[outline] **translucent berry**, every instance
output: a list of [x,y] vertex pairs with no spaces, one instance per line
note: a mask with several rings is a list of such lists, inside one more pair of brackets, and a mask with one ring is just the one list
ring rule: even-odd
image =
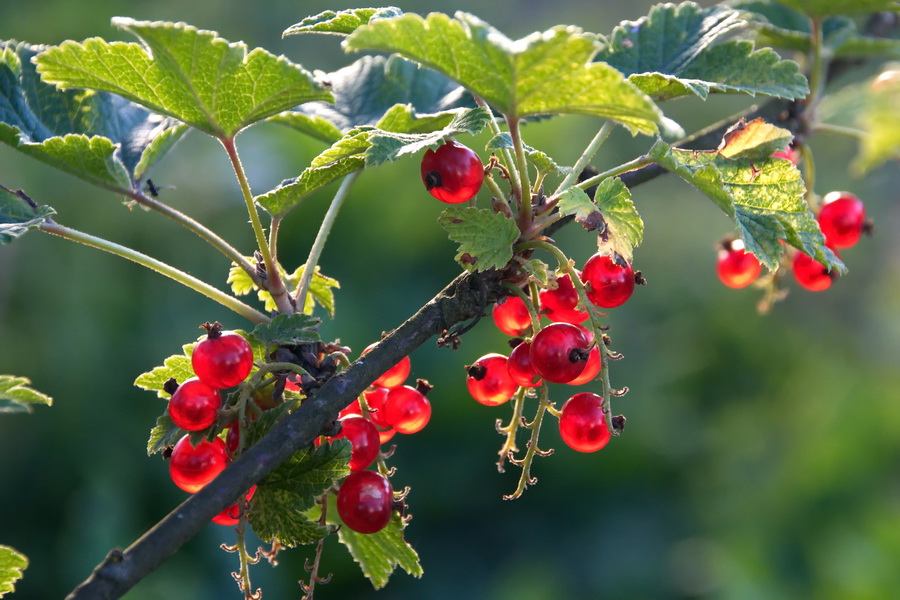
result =
[[778,151],[773,154],[773,157],[782,158],[788,160],[796,167],[799,163],[801,155],[799,151],[792,144],[784,150]]
[[421,177],[429,193],[442,202],[453,204],[462,203],[474,197],[482,186],[484,178],[484,169],[480,159],[476,153],[467,147],[449,139],[436,150],[429,150],[424,154],[421,165]]
[[218,389],[223,389],[233,387],[244,381],[251,371],[253,363],[253,353],[250,345],[245,338],[234,332],[219,332],[213,325],[207,337],[197,344],[192,353],[191,360],[193,369],[198,378],[211,387]]
[[178,386],[169,402],[168,409],[169,415],[176,426],[189,431],[199,431],[207,428],[215,422],[223,401],[218,390],[211,387],[195,377],[187,380]]
[[365,469],[373,463],[377,457],[380,450],[380,441],[379,434],[374,424],[360,416],[349,416],[341,419],[341,432],[332,439],[347,439],[351,445],[351,454],[349,465],[351,471],[359,471]]
[[565,322],[575,324],[585,321],[589,316],[586,310],[577,310],[578,300],[578,295],[570,276],[567,273],[557,278],[557,288],[540,291],[540,311],[552,321],[557,322]]
[[852,247],[858,242],[866,226],[866,217],[865,208],[861,200],[856,196],[847,192],[835,192],[827,193],[823,198],[821,209],[818,216],[819,225],[826,239],[826,243],[829,247],[840,249]]
[[382,428],[390,428],[391,424],[387,418],[384,406],[390,388],[374,387],[364,391],[364,395],[369,412],[368,417],[374,424]]
[[[385,372],[374,381],[372,385],[388,388],[396,387],[402,385],[410,374],[411,368],[411,362],[409,356],[405,356],[403,359]],[[377,343],[373,343],[366,348],[362,353],[363,355],[370,351],[377,346]]]
[[488,406],[496,406],[507,402],[517,390],[518,386],[510,377],[507,367],[507,356],[495,353],[490,353],[483,356],[467,367],[467,388],[474,399],[481,404]]
[[225,509],[212,519],[214,523],[225,526],[235,526],[240,522],[241,506],[242,502],[249,502],[255,493],[256,489],[256,484],[250,488],[250,490],[244,495],[244,499],[233,504]]
[[589,343],[585,335],[578,326],[567,323],[552,323],[541,330],[533,339],[530,352],[532,363],[536,371],[546,380],[553,383],[567,383],[578,377],[585,369],[589,354],[588,349]]
[[407,434],[416,433],[425,427],[430,419],[431,413],[431,406],[425,395],[415,388],[408,386],[401,386],[389,390],[384,403],[385,418],[397,432]]
[[504,333],[511,336],[518,337],[526,334],[532,328],[532,319],[524,301],[519,296],[512,296],[500,300],[493,306],[492,315],[493,319],[497,327]]
[[587,287],[587,298],[595,305],[602,308],[613,308],[621,305],[631,297],[635,287],[635,274],[630,264],[622,259],[615,262],[611,256],[597,253],[586,262],[580,277]]
[[604,447],[610,440],[611,434],[607,425],[602,405],[602,399],[599,395],[591,393],[580,393],[569,398],[562,407],[559,421],[560,433],[563,440],[570,448],[582,452],[594,452]]
[[742,239],[725,243],[719,251],[717,261],[717,273],[722,283],[731,288],[738,289],[746,287],[753,283],[761,273],[762,267],[754,255],[745,251]]
[[170,475],[174,483],[181,489],[190,493],[194,493],[211,481],[224,469],[228,461],[228,456],[225,449],[225,442],[220,438],[216,437],[212,442],[202,441],[195,447],[191,446],[189,436],[185,435],[176,444],[169,459],[169,465]]
[[804,253],[797,252],[794,257],[792,265],[792,270],[796,280],[802,287],[810,291],[823,291],[829,288],[837,277],[837,273],[828,271],[824,265]]
[[377,472],[364,470],[351,473],[345,478],[340,487],[337,497],[337,508],[340,518],[348,528],[359,533],[370,534],[382,530],[390,521],[393,508],[393,492],[389,481]]
[[[570,385],[583,385],[592,381],[598,376],[602,366],[600,344],[592,346],[589,352],[587,361],[581,374],[571,381],[567,382]],[[580,329],[587,339],[589,344],[593,341],[594,336],[590,329],[582,325],[575,325]]]
[[507,360],[507,371],[512,382],[518,386],[527,387],[536,387],[541,385],[542,379],[535,369],[532,363],[530,353],[531,344],[528,342],[522,342],[513,349]]

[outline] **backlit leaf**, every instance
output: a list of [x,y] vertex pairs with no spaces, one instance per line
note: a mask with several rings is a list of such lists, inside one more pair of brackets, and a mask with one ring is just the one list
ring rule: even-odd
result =
[[32,405],[38,404],[50,406],[52,402],[52,398],[30,387],[31,381],[27,378],[8,375],[0,375],[0,413],[32,412]]
[[468,271],[485,271],[492,268],[501,268],[507,264],[512,257],[512,247],[520,233],[515,221],[491,210],[468,207],[453,206],[444,210],[439,219],[440,226],[447,232],[450,239],[460,245],[455,259]]
[[50,206],[36,206],[26,200],[22,191],[18,193],[0,186],[0,245],[8,244],[30,230],[39,227],[50,216],[56,212]]
[[346,10],[337,12],[333,11],[327,11],[306,18],[284,31],[283,36],[311,33],[338,35],[348,35],[361,26],[367,24],[370,20],[398,15],[403,13],[400,9],[395,7],[386,7],[384,8],[363,8]]
[[15,591],[15,583],[24,576],[22,571],[28,567],[29,563],[27,557],[9,546],[0,546],[0,598],[8,593]]

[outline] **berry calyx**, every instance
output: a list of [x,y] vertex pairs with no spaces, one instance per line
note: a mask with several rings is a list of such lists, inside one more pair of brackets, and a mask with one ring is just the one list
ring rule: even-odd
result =
[[530,352],[533,367],[546,380],[553,383],[567,383],[578,377],[585,369],[589,355],[588,349],[589,343],[583,332],[578,326],[567,323],[552,323],[541,330],[533,339]]
[[347,439],[351,445],[351,454],[349,465],[350,471],[361,471],[371,465],[377,457],[380,450],[380,442],[379,433],[374,424],[360,416],[350,416],[340,419],[342,427],[340,432],[331,439]]
[[187,431],[199,431],[205,429],[214,423],[222,403],[221,395],[218,390],[211,387],[195,377],[185,381],[177,388],[169,402],[168,409],[169,415],[175,425]]
[[492,317],[497,327],[504,333],[511,336],[518,337],[527,333],[532,328],[532,320],[528,309],[523,300],[517,296],[511,296],[500,300],[495,304],[492,310]]
[[825,266],[808,255],[797,251],[794,257],[792,265],[792,270],[796,280],[802,287],[810,291],[823,291],[829,288],[838,276],[836,272],[827,270]]
[[523,387],[536,387],[542,384],[542,379],[533,366],[530,355],[531,343],[527,342],[522,342],[513,349],[507,360],[507,369],[510,379],[517,385]]
[[384,408],[385,418],[396,432],[407,434],[416,433],[425,427],[430,419],[431,413],[430,403],[422,392],[410,386],[401,386],[389,390],[384,401]]
[[244,496],[243,500],[238,501],[225,509],[213,518],[212,522],[225,526],[232,526],[236,525],[240,522],[241,510],[241,505],[250,501],[255,493],[257,485],[253,485],[250,489]]
[[[568,385],[583,385],[594,380],[600,372],[602,365],[601,348],[599,344],[594,344],[591,348],[589,352],[587,361],[581,374],[574,379],[568,382]],[[576,325],[584,334],[589,343],[593,342],[594,336],[592,331],[588,328],[581,325]]]
[[602,399],[599,395],[591,393],[581,393],[573,396],[566,401],[562,407],[559,422],[560,433],[563,440],[570,448],[580,452],[593,452],[601,449],[609,442],[611,435],[604,416]]
[[370,534],[382,530],[390,521],[393,508],[393,492],[389,481],[379,473],[372,471],[358,471],[352,473],[345,478],[340,487],[337,497],[337,508],[340,518],[348,528],[359,533]]
[[822,200],[822,205],[817,218],[821,229],[826,239],[826,244],[832,248],[842,249],[854,246],[859,240],[866,227],[865,208],[862,201],[856,196],[847,192],[832,191],[825,195]]
[[619,256],[615,261],[611,256],[598,253],[588,259],[582,270],[581,279],[585,283],[588,299],[595,305],[602,308],[613,308],[621,305],[631,297],[636,283],[635,274],[630,264]]
[[480,159],[476,153],[467,147],[452,140],[448,140],[436,150],[427,150],[421,162],[421,176],[426,188],[432,196],[445,203],[455,204],[467,201],[474,197],[482,186],[484,178],[484,169]]
[[228,457],[223,439],[217,437],[211,442],[203,441],[195,447],[191,445],[189,436],[185,435],[176,444],[169,458],[169,465],[170,477],[179,488],[190,493],[195,493],[216,477],[225,467],[228,461]]
[[490,353],[483,356],[467,367],[467,376],[466,383],[469,392],[476,401],[487,406],[496,406],[508,402],[519,386],[511,379],[507,366],[508,360],[506,356],[496,353]]
[[253,351],[246,339],[234,332],[221,332],[221,325],[217,324],[204,326],[208,329],[208,336],[197,344],[192,352],[191,359],[193,369],[198,378],[212,388],[223,389],[233,387],[244,381],[251,371],[253,363]]
[[722,283],[730,288],[739,289],[746,287],[753,283],[761,273],[762,267],[754,255],[745,251],[742,239],[724,242],[718,254],[717,261],[717,274]]
[[579,300],[576,288],[572,282],[570,275],[566,273],[556,279],[558,288],[540,291],[540,297],[541,313],[545,314],[551,321],[578,324],[589,318],[586,310],[576,310]]
[[[411,362],[409,356],[406,356],[392,367],[387,370],[374,381],[372,385],[388,388],[392,388],[402,385],[409,375],[411,370]],[[373,343],[363,350],[362,355],[364,355],[378,345]]]

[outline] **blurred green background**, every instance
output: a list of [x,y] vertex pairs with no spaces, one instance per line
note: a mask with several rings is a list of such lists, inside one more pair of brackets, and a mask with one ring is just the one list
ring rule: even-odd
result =
[[[329,539],[323,567],[335,580],[317,590],[317,598],[593,599],[598,598],[889,598],[900,588],[900,215],[897,163],[855,180],[845,173],[855,147],[841,138],[821,135],[811,142],[819,167],[817,192],[846,188],[864,198],[878,233],[842,254],[851,271],[826,293],[810,294],[789,283],[791,295],[766,317],[756,314],[757,290],[728,290],[715,278],[715,243],[730,230],[728,219],[703,196],[673,178],[661,178],[633,191],[647,231],[634,261],[651,283],[610,316],[614,346],[626,356],[612,367],[613,384],[632,390],[613,407],[628,417],[627,432],[598,454],[580,455],[562,445],[553,426],[545,428],[544,444],[558,451],[533,467],[540,482],[514,503],[500,499],[515,487],[518,472],[496,473],[494,419],[508,419],[509,407],[482,408],[465,391],[463,366],[484,353],[505,350],[504,336],[487,320],[465,336],[457,353],[427,344],[412,355],[413,375],[434,382],[432,423],[421,433],[398,440],[396,485],[412,487],[409,538],[420,554],[426,576],[420,581],[398,572],[377,596],[341,546]],[[169,280],[112,256],[33,232],[0,252],[0,371],[28,377],[55,400],[54,407],[0,418],[0,539],[32,559],[14,597],[25,599],[60,598],[86,577],[112,546],[126,546],[185,497],[170,481],[163,460],[145,455],[146,436],[165,406],[152,395],[132,387],[133,379],[197,336],[199,323],[216,319],[235,329],[248,323]],[[416,157],[362,175],[332,234],[322,262],[322,271],[341,280],[337,320],[324,319],[323,334],[359,350],[405,319],[457,273],[452,247],[435,222],[442,208],[422,190]],[[287,56],[309,68],[332,70],[350,62],[335,37],[281,38],[282,30],[308,15],[339,6],[322,1],[249,3],[101,0],[90,2],[35,0],[28,5],[0,2],[0,38],[50,44],[93,36],[123,39],[108,23],[111,16],[185,21]],[[16,154],[0,146],[0,182],[57,208],[60,222],[143,250],[224,288],[228,264],[189,234],[155,214],[127,210],[118,199]],[[249,254],[253,243],[240,195],[224,154],[211,139],[192,133],[151,173],[165,200],[204,222]],[[650,2],[467,2],[398,2],[408,12],[470,10],[515,38],[562,22],[607,34],[618,21],[645,15]],[[240,597],[229,574],[238,559],[216,547],[234,540],[230,529],[212,525],[126,596],[130,600],[168,598],[200,600]],[[257,194],[300,171],[324,146],[275,125],[261,125],[239,136],[239,148]],[[527,125],[526,141],[571,165],[598,124],[587,118],[570,118]],[[282,227],[281,259],[290,269],[304,260],[335,185],[297,209]],[[280,567],[257,566],[252,576],[268,598],[299,598],[306,548],[283,553]],[[752,103],[747,97],[667,104],[663,108],[690,131]],[[616,133],[594,163],[609,166],[645,151],[650,141]],[[581,263],[594,252],[592,237],[570,228],[556,236],[561,246]],[[873,73],[862,67],[847,77],[858,80]],[[477,148],[486,137],[461,141]],[[558,403],[571,391],[555,388]]]

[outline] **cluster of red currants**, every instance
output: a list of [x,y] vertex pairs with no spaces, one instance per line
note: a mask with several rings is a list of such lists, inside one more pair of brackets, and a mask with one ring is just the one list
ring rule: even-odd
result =
[[[220,390],[236,386],[246,379],[253,367],[253,353],[250,344],[238,332],[221,332],[221,325],[207,325],[208,335],[194,347],[191,358],[192,367],[196,376],[183,382],[175,389],[168,406],[169,415],[175,425],[189,432],[197,432],[207,429],[216,422],[222,403]],[[226,440],[216,436],[210,441],[204,440],[193,446],[189,435],[185,435],[176,443],[169,457],[169,475],[178,487],[190,493],[195,493],[211,481],[225,468],[237,447],[237,428],[231,427]],[[241,508],[240,500],[214,517],[213,522],[223,525],[237,525]],[[255,486],[244,495],[248,502],[255,491]]]
[[[581,324],[590,318],[587,310],[580,308],[578,292],[568,273],[557,278],[557,288],[540,291],[538,314],[548,318],[552,323],[535,328],[529,309],[522,297],[512,296],[497,303],[493,310],[493,319],[499,329],[512,337],[513,348],[509,356],[493,353],[483,356],[467,367],[467,387],[474,400],[488,406],[496,406],[509,401],[520,388],[539,387],[543,382],[582,385],[594,380],[601,371],[603,356],[603,340],[595,340],[592,329]],[[602,397],[592,393],[579,393],[568,399],[562,407],[559,424],[563,441],[573,449],[584,452],[597,451],[606,445],[610,438]],[[585,288],[587,299],[598,308],[614,308],[626,302],[632,294],[638,279],[630,264],[620,258],[597,254],[587,261],[578,275]]]
[[[865,207],[858,197],[848,192],[832,191],[823,197],[817,215],[817,220],[828,247],[837,254],[837,250],[853,247],[860,239],[862,234],[868,231],[870,226],[866,219]],[[759,277],[762,268],[756,257],[745,251],[742,240],[725,240],[717,258],[717,272],[720,279],[726,286],[737,289],[749,286]],[[794,253],[791,265],[795,279],[800,286],[811,291],[822,291],[828,289],[837,277],[837,273],[829,271],[824,265],[808,255],[799,251]],[[799,152],[792,146],[783,151],[776,152],[773,156],[789,160],[796,166],[801,158]]]

